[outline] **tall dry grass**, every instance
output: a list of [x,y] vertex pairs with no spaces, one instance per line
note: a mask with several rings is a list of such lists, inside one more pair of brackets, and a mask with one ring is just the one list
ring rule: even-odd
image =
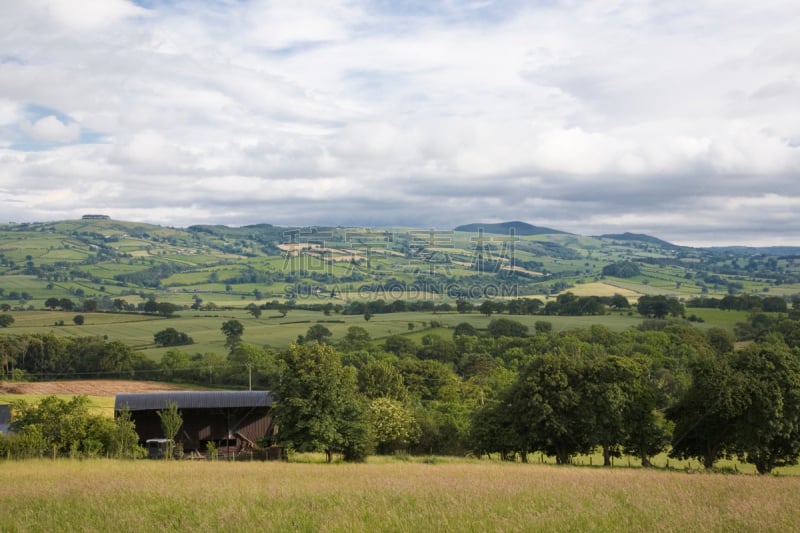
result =
[[401,463],[397,464],[333,465],[269,463],[117,461],[52,461],[1,462],[0,467],[0,531],[222,531],[561,531],[792,531],[800,528],[800,478],[709,474],[491,463],[439,464]]

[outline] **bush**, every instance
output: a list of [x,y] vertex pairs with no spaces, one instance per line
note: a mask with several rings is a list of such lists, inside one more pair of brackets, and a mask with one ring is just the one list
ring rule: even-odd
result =
[[[11,458],[54,457],[67,454],[71,457],[94,457],[102,455],[109,450],[109,445],[115,433],[115,421],[101,415],[97,415],[89,413],[89,399],[85,396],[77,396],[68,401],[62,400],[55,396],[48,396],[33,405],[22,399],[12,402],[14,417],[11,426],[14,434],[3,438],[1,454]],[[127,441],[135,445],[135,438],[128,437]]]
[[629,261],[622,261],[604,266],[602,270],[602,275],[607,276],[611,276],[623,278],[630,278],[641,274],[640,270],[637,264]]
[[179,332],[175,328],[169,327],[154,334],[154,342],[160,346],[176,346],[193,344],[193,339],[183,332]]
[[218,459],[218,453],[216,444],[212,441],[208,441],[206,444],[207,456],[209,460],[214,461]]
[[528,326],[513,320],[505,318],[500,318],[491,321],[488,327],[489,334],[495,338],[506,336],[507,337],[525,337],[528,333]]

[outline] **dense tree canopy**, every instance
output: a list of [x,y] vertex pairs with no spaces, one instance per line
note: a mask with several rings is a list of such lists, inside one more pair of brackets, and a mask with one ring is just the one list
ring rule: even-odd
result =
[[620,261],[604,266],[601,273],[606,276],[611,276],[623,278],[631,278],[640,275],[641,273],[639,266],[635,263],[630,261]]
[[338,353],[329,345],[316,343],[309,345],[293,344],[285,351],[280,354],[281,376],[273,391],[276,398],[275,415],[281,429],[278,434],[278,444],[300,451],[324,451],[330,463],[334,453],[343,453],[346,458],[357,460],[363,458],[368,451],[370,439],[365,415],[367,407],[358,394],[355,368],[342,366]]
[[185,333],[177,331],[175,328],[169,327],[154,334],[154,342],[160,346],[175,346],[192,344],[194,340]]
[[316,342],[321,344],[323,343],[327,343],[332,336],[332,332],[325,326],[321,324],[314,324],[308,328],[305,337],[305,342]]
[[[765,473],[794,462],[800,453],[800,368],[800,320],[791,314],[755,311],[732,330],[718,327],[700,328],[680,318],[681,304],[671,298],[643,297],[645,317],[637,327],[618,331],[599,325],[553,332],[553,323],[538,319],[533,332],[509,315],[513,301],[521,310],[525,299],[496,302],[491,319],[465,316],[449,335],[441,335],[441,324],[415,322],[429,331],[394,334],[374,342],[365,326],[351,326],[334,347],[327,327],[319,323],[308,328],[304,341],[283,351],[241,342],[244,327],[235,319],[222,324],[229,353],[189,353],[173,347],[153,362],[124,344],[99,337],[59,337],[55,335],[0,335],[0,360],[3,378],[47,379],[90,376],[118,376],[262,388],[275,391],[280,442],[296,450],[318,450],[359,460],[373,448],[381,454],[404,450],[414,453],[497,453],[507,458],[523,458],[535,451],[555,456],[558,462],[569,462],[575,454],[601,450],[607,463],[623,452],[639,457],[645,466],[671,442],[673,457],[698,459],[711,469],[718,458],[736,456]],[[565,293],[547,303],[558,314],[601,302]],[[153,340],[183,338],[175,328],[164,328]],[[93,453],[79,446],[79,454]]]

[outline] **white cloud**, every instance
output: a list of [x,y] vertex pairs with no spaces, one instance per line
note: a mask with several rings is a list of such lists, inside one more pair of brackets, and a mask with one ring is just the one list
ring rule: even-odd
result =
[[74,122],[70,123],[63,122],[54,115],[49,115],[39,119],[32,123],[28,121],[24,121],[22,125],[22,130],[31,137],[37,140],[52,143],[67,143],[76,141],[80,138],[81,132],[80,126]]
[[17,122],[21,115],[19,105],[15,102],[4,99],[0,99],[0,126],[3,126]]
[[296,0],[291,2],[272,1],[256,3],[244,12],[247,16],[245,35],[246,41],[252,45],[275,49],[283,49],[301,45],[344,40],[350,36],[350,26],[362,17],[358,10],[348,5],[348,3],[328,0]]
[[[43,220],[102,206],[114,215],[179,224],[197,223],[200,216],[218,222],[439,224],[447,226],[479,219],[521,219],[583,233],[602,227],[697,239],[700,225],[721,236],[728,226],[756,241],[773,231],[800,242],[800,229],[785,221],[789,207],[765,206],[763,199],[776,194],[791,206],[800,195],[800,111],[797,107],[800,18],[795,2],[774,0],[762,2],[615,0],[534,3],[520,2],[429,3],[422,12],[414,3],[245,0],[219,3],[153,2],[150,10],[122,0],[84,0],[32,0],[14,7],[0,3],[0,191],[0,210]],[[728,199],[734,199],[750,232],[729,220]],[[32,139],[50,148],[36,153],[10,149]],[[82,189],[73,197],[62,196],[64,178]],[[30,109],[49,109],[44,117],[31,118]]]
[[38,16],[46,16],[58,24],[70,30],[94,30],[115,24],[127,18],[147,15],[147,10],[141,8],[126,0],[27,0],[28,8]]

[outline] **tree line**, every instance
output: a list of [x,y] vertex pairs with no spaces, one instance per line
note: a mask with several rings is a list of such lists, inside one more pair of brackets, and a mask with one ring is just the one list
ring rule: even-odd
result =
[[[619,333],[599,325],[555,333],[547,321],[538,321],[532,331],[507,316],[495,317],[484,331],[462,322],[448,336],[426,333],[419,342],[399,333],[376,341],[363,327],[351,326],[339,340],[322,324],[315,324],[283,351],[247,343],[244,328],[235,319],[223,323],[219,333],[225,337],[228,354],[191,354],[178,348],[170,349],[159,362],[144,361],[123,344],[99,338],[59,338],[52,335],[0,336],[3,371],[26,369],[46,380],[66,374],[65,369],[109,369],[133,376],[153,378],[149,371],[177,381],[258,388],[274,391],[279,432],[274,442],[297,450],[317,450],[358,460],[371,453],[498,454],[506,458],[524,460],[535,451],[568,463],[574,455],[600,448],[606,460],[624,453],[639,456],[646,465],[652,456],[666,449],[675,457],[694,457],[710,468],[719,457],[736,456],[765,472],[796,460],[800,443],[800,321],[785,315],[753,314],[736,328],[737,335],[719,328],[701,330],[682,320],[652,319]],[[737,339],[748,345],[735,350]]]
[[[648,467],[651,457],[666,450],[675,458],[695,458],[710,469],[719,458],[733,456],[755,465],[761,474],[780,466],[796,464],[800,449],[800,350],[790,347],[778,333],[737,351],[729,332],[713,328],[706,332],[676,322],[656,331],[645,327],[617,333],[600,326],[558,334],[541,332],[527,337],[481,337],[457,335],[461,360],[466,353],[471,364],[455,365],[421,357],[425,342],[415,355],[381,357],[379,353],[359,366],[345,350],[315,339],[311,344],[295,344],[275,355],[276,418],[283,429],[276,442],[300,450],[322,450],[356,460],[371,452],[388,453],[401,449],[414,452],[447,453],[459,448],[462,453],[496,453],[507,459],[527,460],[529,453],[541,452],[567,464],[575,455],[602,449],[605,464],[624,453],[638,457]],[[397,349],[387,338],[384,350]],[[499,348],[504,353],[496,359],[491,353]],[[450,416],[431,420],[433,413]]]

